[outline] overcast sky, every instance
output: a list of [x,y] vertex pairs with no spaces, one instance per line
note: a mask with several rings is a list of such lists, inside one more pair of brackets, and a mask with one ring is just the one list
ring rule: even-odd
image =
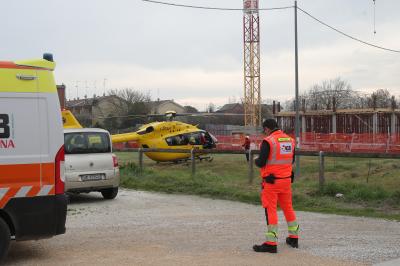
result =
[[[2,20],[0,60],[11,60],[41,57],[43,52],[52,52],[57,63],[55,74],[57,83],[67,84],[67,98],[104,93],[104,78],[106,89],[131,88],[150,93],[153,99],[173,99],[183,105],[192,105],[203,111],[210,101],[218,106],[243,97],[243,15],[241,11],[212,11],[164,6],[144,2],[140,0],[34,0],[5,0],[0,3]],[[349,82],[355,90],[368,92],[377,88],[387,88],[393,94],[400,96],[400,54],[388,52],[365,46],[342,36],[299,13],[299,46],[300,92],[305,91],[312,85],[326,79],[341,77]],[[400,51],[400,0],[376,0],[376,32],[374,36],[373,9],[373,0],[299,0],[298,5],[329,24],[366,41]],[[294,42],[293,9],[274,11],[260,11],[261,53],[261,76],[262,98],[284,101],[294,96]],[[218,7],[241,8],[243,0],[162,0],[167,2]],[[260,0],[260,8],[294,5],[292,0]]]

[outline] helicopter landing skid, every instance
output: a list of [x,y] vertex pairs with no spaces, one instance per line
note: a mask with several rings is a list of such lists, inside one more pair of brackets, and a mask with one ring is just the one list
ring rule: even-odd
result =
[[180,159],[172,161],[169,162],[172,162],[174,164],[188,163],[190,160],[190,158],[186,158],[184,159]]
[[211,156],[202,156],[204,157],[200,156],[198,157],[197,157],[200,161],[201,162],[204,160],[208,162],[212,162],[213,161],[213,157]]
[[[197,156],[195,159],[200,161],[201,163],[203,160],[207,162],[211,162],[213,161],[213,157],[211,156]],[[189,164],[191,160],[190,158],[184,158],[186,159],[182,159],[171,161],[173,164],[179,164],[184,163],[188,165],[189,165]]]

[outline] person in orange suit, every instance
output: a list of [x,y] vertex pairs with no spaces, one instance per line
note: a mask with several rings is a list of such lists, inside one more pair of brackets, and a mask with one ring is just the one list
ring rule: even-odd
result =
[[294,160],[295,141],[278,128],[277,122],[273,119],[266,119],[263,124],[264,133],[267,135],[261,143],[260,151],[260,155],[254,162],[260,169],[262,181],[261,202],[264,209],[267,223],[266,241],[260,245],[254,245],[253,250],[257,252],[262,252],[277,253],[278,233],[278,227],[277,204],[279,203],[287,222],[289,235],[286,239],[286,243],[293,248],[298,248],[298,240],[299,226],[296,219],[296,215],[292,206],[292,197],[291,184],[294,178],[292,168]]
[[246,136],[245,139],[244,145],[243,143],[242,146],[245,151],[246,159],[248,163],[249,161],[249,156],[250,144],[251,144],[249,136]]

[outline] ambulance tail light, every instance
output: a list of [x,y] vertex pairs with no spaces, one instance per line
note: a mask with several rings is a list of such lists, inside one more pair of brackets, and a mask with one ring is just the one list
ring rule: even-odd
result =
[[55,194],[64,194],[65,182],[65,169],[64,165],[65,161],[65,156],[64,145],[62,145],[62,146],[57,153],[55,159]]

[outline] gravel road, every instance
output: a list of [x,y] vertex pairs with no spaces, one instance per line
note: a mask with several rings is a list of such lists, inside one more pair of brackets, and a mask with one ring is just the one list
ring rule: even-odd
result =
[[368,265],[394,259],[400,257],[400,223],[378,219],[350,217],[303,212],[298,212],[298,218],[301,228],[301,247],[297,250],[286,247],[283,242],[286,236],[286,226],[280,213],[280,242],[278,254],[260,254],[252,251],[252,245],[264,241],[265,223],[261,207],[241,203],[203,198],[194,196],[160,194],[129,190],[121,190],[119,196],[114,200],[107,201],[102,199],[100,194],[94,193],[73,197],[68,207],[67,234],[44,240],[12,243],[7,265],[145,265],[297,265]]

